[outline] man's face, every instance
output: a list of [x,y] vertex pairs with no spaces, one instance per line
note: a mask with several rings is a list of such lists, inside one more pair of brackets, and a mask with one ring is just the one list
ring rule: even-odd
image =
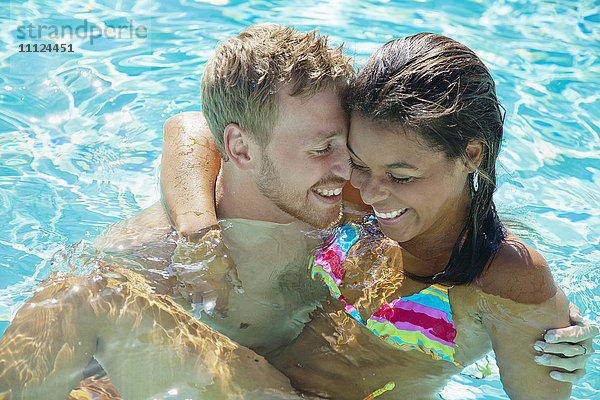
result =
[[279,116],[272,133],[271,140],[262,153],[260,164],[256,170],[255,177],[260,192],[286,214],[319,228],[324,228],[338,221],[341,214],[341,189],[350,176],[346,140],[348,128],[348,118],[342,108],[340,96],[332,89],[326,89],[309,98],[291,97],[285,88],[279,92]]

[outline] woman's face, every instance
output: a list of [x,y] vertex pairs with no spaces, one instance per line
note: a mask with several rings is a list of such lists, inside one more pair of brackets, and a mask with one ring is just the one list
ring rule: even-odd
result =
[[464,226],[470,203],[470,195],[467,180],[469,170],[461,158],[448,159],[443,152],[432,150],[412,131],[393,130],[369,120],[352,116],[348,141],[352,167],[351,184],[360,190],[363,201],[373,207],[381,229],[385,235],[402,244],[425,234],[424,238],[435,239],[439,234],[442,239],[449,233],[456,234],[456,226],[460,229]]

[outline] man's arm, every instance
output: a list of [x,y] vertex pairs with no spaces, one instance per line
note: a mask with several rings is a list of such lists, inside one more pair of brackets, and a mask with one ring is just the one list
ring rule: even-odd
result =
[[100,363],[123,398],[134,399],[171,396],[174,389],[178,391],[177,396],[199,399],[222,399],[238,396],[250,399],[279,398],[298,399],[288,380],[261,357],[198,321],[167,296],[156,295],[142,277],[132,271],[108,268],[106,274],[82,277],[60,278],[39,291],[21,308],[0,340],[0,397],[35,399],[65,399],[82,378],[82,371],[94,356]]
[[588,360],[594,352],[593,347],[593,338],[599,335],[599,330],[597,326],[591,324],[583,319],[580,309],[571,302],[569,305],[571,325],[564,328],[554,329],[548,330],[544,336],[544,341],[537,341],[533,347],[543,355],[536,358],[536,362],[542,365],[555,368],[549,375],[554,379],[566,382],[574,382],[582,378],[586,374],[585,366]]

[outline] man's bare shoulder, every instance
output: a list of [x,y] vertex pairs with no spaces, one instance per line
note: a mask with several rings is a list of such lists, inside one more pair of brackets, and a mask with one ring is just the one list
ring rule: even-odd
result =
[[557,287],[547,263],[538,252],[515,235],[509,234],[493,259],[482,275],[478,283],[485,292],[515,301],[524,304],[539,304],[553,297],[557,291]]
[[156,202],[155,204],[141,211],[137,214],[125,220],[123,220],[111,225],[100,234],[95,240],[93,246],[100,250],[122,250],[139,246],[146,243],[164,240],[168,234],[172,231],[168,216],[160,202]]

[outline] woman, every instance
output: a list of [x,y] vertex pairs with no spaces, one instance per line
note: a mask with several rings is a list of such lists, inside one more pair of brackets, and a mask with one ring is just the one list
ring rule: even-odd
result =
[[346,105],[352,120],[348,144],[353,170],[351,184],[360,190],[363,201],[373,207],[379,228],[369,222],[364,226],[342,226],[329,246],[315,254],[312,273],[323,277],[337,301],[333,301],[275,362],[296,386],[307,392],[339,398],[371,398],[389,390],[399,398],[433,398],[449,378],[493,347],[505,389],[511,398],[568,398],[571,384],[554,381],[547,375],[551,369],[535,364],[531,344],[543,335],[544,328],[568,325],[568,301],[554,282],[543,257],[504,228],[495,211],[492,195],[495,188],[495,164],[502,138],[503,116],[489,71],[471,50],[447,37],[430,34],[421,34],[389,42],[373,55],[352,81]]
[[[539,253],[504,228],[496,212],[492,197],[496,182],[495,165],[503,135],[503,113],[497,99],[493,81],[486,67],[471,50],[449,38],[432,34],[419,34],[387,43],[370,58],[352,81],[346,103],[352,121],[348,140],[353,186],[359,189],[363,201],[372,207],[384,240],[378,240],[378,230],[354,226],[341,227],[333,243],[314,257],[313,275],[321,275],[345,310],[321,314],[312,324],[320,327],[305,331],[279,365],[294,384],[317,394],[325,390],[334,397],[358,398],[390,382],[401,382],[397,397],[431,399],[450,377],[493,347],[506,393],[512,398],[569,398],[571,385],[554,381],[548,375],[549,370],[534,363],[528,349],[545,328],[568,325],[568,301],[553,280],[548,266]],[[362,338],[366,328],[385,340],[378,343]]]

